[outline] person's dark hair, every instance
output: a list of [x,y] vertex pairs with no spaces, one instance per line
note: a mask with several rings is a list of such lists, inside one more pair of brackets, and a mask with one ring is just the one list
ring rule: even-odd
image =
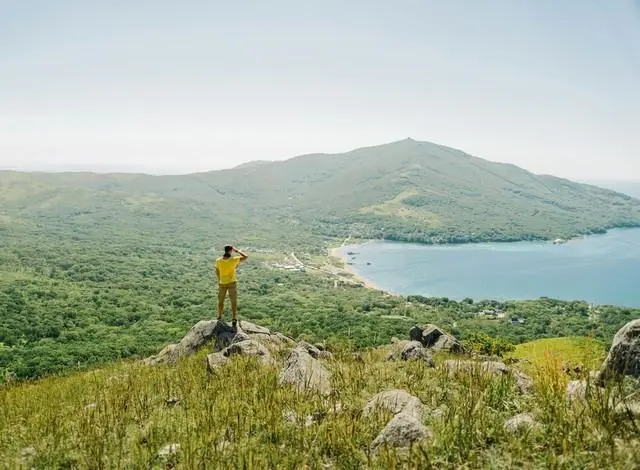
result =
[[230,245],[226,245],[224,248],[224,255],[226,256],[230,256],[232,252],[233,247]]

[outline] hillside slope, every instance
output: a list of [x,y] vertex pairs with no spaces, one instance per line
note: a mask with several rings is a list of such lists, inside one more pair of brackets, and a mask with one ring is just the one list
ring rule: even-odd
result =
[[228,170],[179,176],[154,176],[130,174],[87,174],[0,173],[0,198],[3,202],[0,224],[33,218],[46,221],[53,215],[64,215],[70,224],[84,221],[107,226],[123,219],[148,230],[155,224],[159,235],[172,226],[181,226],[200,236],[211,232],[223,218],[229,236],[262,225],[262,233],[281,234],[291,228],[324,236],[345,236],[351,234],[364,238],[382,238],[423,242],[505,241],[527,239],[548,239],[602,231],[608,228],[640,225],[640,201],[616,192],[549,176],[538,176],[511,165],[490,162],[444,146],[407,139],[402,141],[331,155],[307,155],[280,162],[262,162],[258,165],[244,165]]
[[[467,356],[452,356],[413,345],[407,341],[354,354],[346,347],[314,357],[298,346],[298,353],[263,339],[263,356],[248,345],[262,340],[256,338],[271,337],[268,330],[231,346],[246,353],[211,354],[221,361],[207,369],[204,359],[211,346],[169,365],[150,366],[132,360],[83,374],[0,387],[0,459],[8,468],[602,468],[636,469],[640,457],[640,429],[627,388],[612,383],[605,390],[591,384],[583,399],[566,393],[576,385],[552,356],[531,369],[531,378],[519,371],[524,362],[510,366],[498,362],[470,362]],[[429,359],[384,359],[410,346]],[[291,357],[306,357],[299,365],[295,384],[284,380]],[[310,367],[324,372],[326,390],[307,378]]]
[[[458,324],[461,337],[478,330],[518,342],[546,336],[595,333],[600,340],[609,341],[614,327],[638,314],[634,309],[604,308],[597,323],[584,314],[585,304],[515,303],[513,309],[528,316],[525,329],[511,323],[484,325],[464,303],[406,304],[404,299],[341,285],[335,274],[319,270],[328,263],[326,246],[347,234],[425,241],[498,240],[565,235],[638,222],[638,201],[618,194],[549,177],[538,177],[511,166],[490,163],[447,148],[408,140],[337,155],[310,155],[248,168],[179,176],[152,176],[140,174],[42,173],[0,172],[0,376],[35,377],[73,367],[144,354],[177,337],[192,323],[215,314],[213,262],[221,246],[230,241],[250,250],[251,258],[242,269],[241,317],[264,322],[290,334],[313,338],[334,336],[360,346],[378,344],[394,336],[405,320],[437,321],[445,325]],[[311,268],[306,273],[281,270],[292,252]]]

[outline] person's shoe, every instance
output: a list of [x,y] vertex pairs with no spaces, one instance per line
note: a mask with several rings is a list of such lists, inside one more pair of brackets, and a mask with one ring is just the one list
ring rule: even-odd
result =
[[237,319],[233,319],[232,322],[232,326],[233,328],[237,328],[238,319],[237,321]]

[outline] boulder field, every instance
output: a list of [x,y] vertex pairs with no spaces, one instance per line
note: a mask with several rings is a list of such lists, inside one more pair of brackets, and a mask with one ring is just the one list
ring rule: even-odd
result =
[[[333,394],[331,364],[334,360],[332,353],[322,344],[313,345],[304,341],[299,341],[247,321],[241,321],[236,329],[222,321],[211,320],[197,322],[178,343],[168,345],[157,354],[144,360],[147,365],[175,364],[180,358],[191,355],[205,347],[211,348],[204,365],[213,375],[237,356],[254,357],[262,366],[279,368],[278,382],[280,386],[291,387],[300,393],[310,393],[325,397]],[[535,386],[534,381],[524,373],[497,360],[475,360],[469,355],[460,341],[436,326],[432,324],[410,328],[407,340],[394,340],[385,361],[416,361],[424,368],[438,368],[444,376],[452,379],[462,374],[478,374],[489,380],[501,378],[510,379],[520,394],[530,394]],[[371,397],[362,410],[362,420],[375,413],[385,413],[391,418],[370,445],[373,452],[383,447],[406,449],[419,442],[432,439],[433,433],[424,423],[430,413],[419,398],[402,389],[391,389],[382,391]],[[599,370],[591,373],[591,380],[575,380],[568,383],[567,398],[570,403],[580,402],[592,393],[600,393],[609,383],[631,380],[637,389],[640,376],[640,318],[627,324],[615,335],[609,354]],[[542,427],[529,413],[521,413],[505,421],[504,428],[509,433],[530,432]],[[640,414],[640,403],[626,401],[623,397],[611,404],[622,413]],[[436,364],[433,355],[439,351],[451,357]]]

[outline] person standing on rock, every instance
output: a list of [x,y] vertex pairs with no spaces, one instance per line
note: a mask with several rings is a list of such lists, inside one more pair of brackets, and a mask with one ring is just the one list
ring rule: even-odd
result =
[[[215,266],[218,283],[218,320],[222,320],[225,299],[228,292],[230,300],[232,313],[232,323],[233,327],[237,327],[237,275],[236,270],[239,264],[245,261],[249,256],[230,245],[224,246],[224,255],[216,260]],[[231,256],[234,252],[241,256]]]

